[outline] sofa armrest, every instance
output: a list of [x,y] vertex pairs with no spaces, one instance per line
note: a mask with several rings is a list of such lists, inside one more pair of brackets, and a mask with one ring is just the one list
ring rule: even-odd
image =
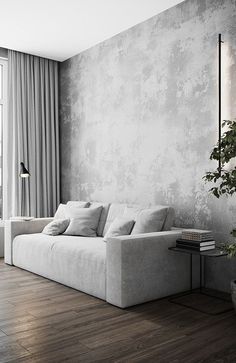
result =
[[164,232],[159,232],[117,237],[108,239],[107,246],[107,281],[106,300],[112,304],[123,308],[177,293],[189,289],[189,277],[190,261],[187,255],[174,253],[167,248],[175,246],[176,239],[181,236],[181,231],[166,231]]
[[42,232],[43,228],[54,219],[52,218],[36,218],[30,221],[14,220],[6,220],[5,223],[5,227],[4,250],[4,255],[5,263],[13,265],[12,258],[12,250],[13,242],[14,238],[18,235],[25,234],[38,233]]

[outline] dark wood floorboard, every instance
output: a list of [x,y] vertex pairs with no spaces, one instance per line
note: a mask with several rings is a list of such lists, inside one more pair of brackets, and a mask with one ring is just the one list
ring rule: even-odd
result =
[[[127,363],[138,362],[183,363],[213,363],[236,362],[236,314],[232,311],[220,315],[212,316],[172,303],[167,299],[160,300],[122,310],[93,297],[20,269],[6,265],[1,258],[0,263],[0,363],[55,363],[118,362]],[[217,303],[211,298],[208,305],[204,307],[209,311],[215,311]],[[207,304],[196,294],[194,302],[195,307]]]

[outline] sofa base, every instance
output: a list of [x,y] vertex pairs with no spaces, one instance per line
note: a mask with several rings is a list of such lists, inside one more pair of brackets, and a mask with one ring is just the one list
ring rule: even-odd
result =
[[13,264],[18,267],[60,283],[104,300],[106,299],[106,245],[101,238],[70,237],[61,235],[53,237],[39,233],[39,234],[20,235],[15,238],[13,244]]

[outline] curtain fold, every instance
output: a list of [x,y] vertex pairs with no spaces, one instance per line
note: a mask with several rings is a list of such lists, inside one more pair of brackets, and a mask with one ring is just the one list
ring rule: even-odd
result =
[[20,161],[24,162],[31,175],[25,182],[25,209],[27,214],[36,217],[53,216],[58,205],[60,197],[59,192],[60,187],[59,180],[59,137],[58,104],[58,63],[55,61],[10,50],[9,49],[8,60],[8,121],[3,128],[3,216],[5,220],[11,216],[20,215],[22,199],[21,177],[19,177],[20,167]]

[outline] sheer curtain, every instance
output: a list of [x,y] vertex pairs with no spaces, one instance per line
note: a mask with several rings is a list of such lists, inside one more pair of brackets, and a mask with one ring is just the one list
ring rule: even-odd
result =
[[31,175],[25,182],[25,202],[27,214],[35,217],[52,216],[57,208],[59,201],[59,134],[58,111],[58,64],[54,61],[10,50],[8,56],[8,121],[3,128],[3,216],[5,219],[11,216],[20,215],[22,198],[21,191],[21,181],[19,175],[20,169],[20,161],[24,162]]

